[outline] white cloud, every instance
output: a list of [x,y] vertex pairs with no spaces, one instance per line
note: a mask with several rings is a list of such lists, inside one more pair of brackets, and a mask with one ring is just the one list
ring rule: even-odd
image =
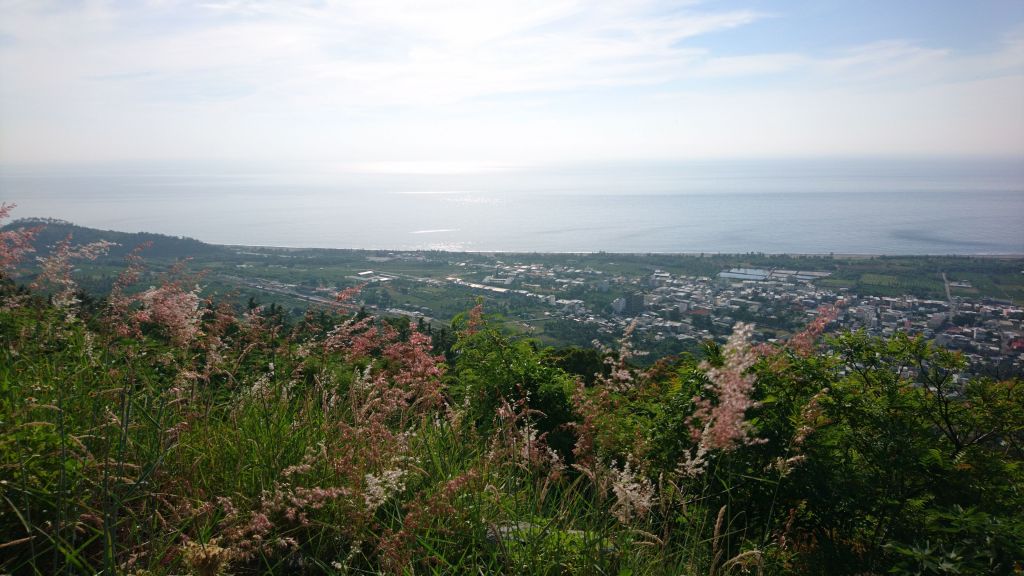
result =
[[696,44],[697,38],[761,21],[762,13],[695,2],[669,6],[653,1],[525,0],[507,3],[460,0],[245,1],[241,0],[49,3],[0,1],[0,161],[55,161],[139,158],[304,158],[366,162],[418,160],[497,163],[584,158],[889,152],[1024,152],[1024,142],[1010,131],[1022,121],[1018,97],[1024,99],[1024,28],[1009,36],[997,51],[971,55],[897,39],[819,53],[767,52],[723,56]]
[[319,94],[339,106],[431,105],[490,95],[666,81],[693,56],[675,45],[681,40],[755,21],[757,15],[747,11],[662,13],[638,11],[636,3],[581,3],[570,0],[529,0],[522,2],[336,2],[316,8],[284,2],[209,2],[168,12],[166,27],[146,36],[132,29],[140,24],[138,10],[119,13],[103,3],[89,3],[79,10],[54,11],[34,5],[13,12],[4,29],[15,41],[0,57],[4,72],[27,90],[44,90],[58,80],[62,89],[76,85],[96,91],[88,82],[106,81],[149,97],[170,84],[195,88],[194,98],[209,84],[212,98],[233,88],[239,95],[279,96],[277,92]]

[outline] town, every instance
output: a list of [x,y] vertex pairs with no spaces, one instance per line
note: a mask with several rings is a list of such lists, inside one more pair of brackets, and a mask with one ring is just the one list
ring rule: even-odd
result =
[[[430,252],[373,252],[360,256],[366,268],[348,273],[336,283],[299,280],[310,268],[294,264],[266,264],[269,260],[314,258],[305,252],[247,248],[246,255],[265,261],[236,265],[236,272],[224,278],[270,295],[289,296],[311,303],[330,304],[333,294],[345,286],[363,286],[357,303],[380,314],[408,317],[428,323],[444,323],[482,297],[487,311],[501,313],[513,327],[549,345],[611,345],[629,329],[636,349],[655,359],[670,354],[697,350],[706,340],[724,340],[737,322],[752,322],[759,342],[777,342],[800,330],[825,309],[833,316],[827,331],[862,330],[870,335],[889,336],[898,332],[921,336],[965,355],[970,373],[1003,376],[1024,374],[1024,308],[1010,299],[977,294],[969,280],[953,280],[939,274],[936,279],[945,297],[924,297],[910,294],[882,295],[834,281],[835,263],[809,259],[805,268],[723,266],[717,273],[689,274],[658,267],[623,265],[624,255],[531,255]],[[252,276],[273,266],[293,274],[274,279]],[[355,271],[359,261],[347,263]]]

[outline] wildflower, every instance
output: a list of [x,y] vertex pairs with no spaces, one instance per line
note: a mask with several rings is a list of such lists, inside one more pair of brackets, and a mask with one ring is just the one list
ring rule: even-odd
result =
[[559,473],[565,468],[561,458],[545,441],[546,434],[540,434],[532,422],[527,421],[519,430],[517,435],[513,438],[513,453],[515,460],[535,469],[540,469],[548,465],[555,474]]
[[298,542],[292,537],[280,537],[275,540],[276,547],[282,550],[293,550],[298,548]]
[[255,538],[260,539],[260,535],[267,534],[273,529],[273,525],[265,513],[259,512],[254,512],[251,517],[248,527],[248,531],[253,534]]
[[618,470],[613,465],[611,469],[612,479],[612,490],[616,497],[616,501],[612,508],[612,512],[621,523],[625,524],[635,519],[643,518],[650,511],[654,490],[653,485],[649,479],[633,470],[628,458],[622,470]]
[[[31,243],[42,227],[27,228],[0,231],[0,275],[20,262],[25,254],[34,250]],[[0,222],[8,218],[15,205],[13,204],[0,203]]]
[[813,396],[810,399],[801,411],[798,427],[792,443],[797,448],[803,445],[807,438],[817,427],[825,409],[821,405],[821,400],[831,391],[827,386]]
[[387,346],[383,351],[384,357],[393,361],[399,368],[394,375],[395,384],[414,394],[418,403],[436,406],[443,404],[440,388],[440,380],[443,376],[444,357],[431,354],[432,347],[431,338],[427,335],[414,330],[406,342],[396,341]]
[[818,314],[813,321],[808,324],[802,331],[790,338],[787,344],[797,355],[805,357],[810,356],[814,350],[814,344],[823,332],[829,323],[836,319],[838,312],[838,305],[834,306],[821,306],[818,310]]
[[152,242],[146,242],[133,249],[125,258],[127,266],[119,275],[113,286],[108,298],[109,317],[115,333],[122,337],[139,336],[140,332],[137,319],[133,318],[129,311],[135,299],[125,294],[127,288],[137,282],[142,272],[143,263],[140,252],[150,246]]
[[527,396],[511,404],[503,398],[496,411],[496,418],[499,424],[495,431],[487,457],[493,462],[508,462],[528,470],[548,470],[550,476],[558,476],[566,467],[557,453],[546,444],[546,433],[540,434],[530,419],[537,411],[529,409],[529,397]]
[[144,307],[135,315],[139,320],[156,324],[163,327],[176,345],[185,346],[192,342],[199,332],[199,324],[202,314],[198,293],[201,288],[197,285],[190,291],[183,290],[175,281],[158,287],[152,287],[138,297]]
[[84,354],[94,366],[97,362],[97,358],[95,352],[95,336],[91,331],[85,330],[83,333],[83,342],[82,346]]
[[[373,320],[369,315],[367,317],[360,319],[353,317],[333,327],[324,340],[323,347],[325,352],[344,352],[348,357],[357,356],[353,351],[357,338],[361,337],[362,332],[368,330]],[[254,319],[258,319],[258,315],[253,315]],[[246,314],[246,318],[251,317]]]
[[595,482],[599,479],[597,452],[599,425],[600,418],[609,411],[610,391],[605,387],[597,388],[594,394],[588,394],[585,385],[581,380],[577,380],[572,400],[574,408],[581,417],[579,421],[572,424],[577,440],[573,449],[574,462],[573,468],[579,471]]
[[71,262],[76,259],[94,260],[106,252],[115,244],[105,241],[99,241],[71,248],[71,235],[68,235],[65,239],[54,246],[50,256],[38,258],[41,272],[32,286],[38,289],[48,285],[55,289],[52,300],[56,307],[64,312],[69,320],[74,317],[78,299],[75,293],[78,286],[71,277],[72,269]]
[[478,300],[477,304],[469,311],[465,331],[465,336],[470,336],[479,331],[484,324],[483,315],[483,300]]
[[[161,327],[176,346],[188,347],[200,333],[200,322],[204,313],[199,295],[201,288],[197,283],[190,289],[185,289],[186,281],[183,277],[184,262],[179,262],[172,268],[164,282],[158,287],[153,286],[140,294],[129,296],[124,293],[127,287],[137,281],[141,273],[142,261],[138,253],[148,245],[144,244],[138,247],[127,257],[128,267],[118,278],[109,298],[109,307],[115,333],[124,336],[139,336],[141,323],[150,323]],[[233,317],[217,314],[217,328],[222,330],[225,322],[234,321]],[[216,363],[218,359],[216,348],[219,338],[213,344],[211,359]],[[136,303],[142,306],[132,313],[131,309]]]
[[[750,348],[748,340],[752,332],[752,325],[738,323],[723,350],[724,365],[716,368],[705,361],[701,366],[706,372],[710,383],[707,387],[718,400],[713,404],[708,398],[695,398],[697,408],[690,420],[692,437],[710,449],[732,450],[741,443],[750,442],[750,425],[745,419],[745,412],[756,404],[751,397],[756,376],[746,373],[758,358]],[[704,424],[702,428],[697,428],[698,421]]]
[[391,469],[383,472],[379,475],[365,474],[365,482],[364,499],[367,507],[370,511],[374,511],[378,508],[393,495],[404,490],[404,479],[407,472],[401,469]]
[[465,421],[469,412],[470,406],[470,399],[467,397],[463,399],[462,405],[456,406],[450,403],[444,404],[445,415],[448,425],[454,430],[459,430]]
[[[692,454],[690,450],[684,451],[683,456],[683,460],[676,469],[676,472],[683,476],[692,477],[696,477],[702,474],[706,469],[707,463],[708,447],[705,442],[699,441]],[[701,434],[701,438],[706,437],[710,422],[705,424]]]
[[466,491],[468,486],[480,478],[478,469],[471,469],[443,483],[439,491],[425,498],[420,497],[409,504],[400,529],[387,529],[380,538],[378,545],[384,567],[391,572],[402,572],[412,560],[414,554],[422,551],[414,547],[417,532],[427,527],[438,533],[447,533],[453,524],[452,520],[463,510],[455,504],[457,496]]
[[313,468],[312,464],[305,462],[297,465],[289,466],[282,470],[281,476],[286,478],[295,475],[300,475],[309,473]]
[[367,284],[362,283],[342,290],[336,294],[335,300],[343,310],[351,307],[351,302],[361,291]]
[[799,464],[805,460],[806,456],[802,454],[797,454],[788,458],[778,457],[769,467],[770,469],[774,469],[782,476],[787,476],[792,471],[793,467]]
[[618,355],[613,355],[611,349],[604,346],[597,342],[598,348],[604,352],[605,356],[604,362],[608,369],[609,375],[597,374],[597,380],[598,384],[613,391],[623,393],[634,387],[635,383],[634,374],[628,363],[628,359],[639,354],[632,347],[631,338],[638,322],[634,320],[625,329],[622,336],[618,341]]
[[224,337],[230,328],[237,325],[237,320],[230,307],[225,303],[221,303],[213,309],[213,318],[207,327],[205,337],[198,343],[205,352],[205,361],[202,365],[201,379],[209,383],[212,376],[219,373],[226,373],[225,357],[224,352],[228,349]]
[[231,550],[220,546],[216,538],[205,544],[189,541],[182,547],[182,556],[187,564],[200,576],[219,576],[232,558]]
[[811,397],[802,409],[793,438],[790,444],[790,449],[793,455],[787,458],[778,457],[769,467],[779,472],[782,476],[786,476],[792,471],[793,467],[801,463],[806,459],[806,455],[802,454],[803,446],[807,439],[818,427],[824,411],[820,401],[830,392],[827,386]]

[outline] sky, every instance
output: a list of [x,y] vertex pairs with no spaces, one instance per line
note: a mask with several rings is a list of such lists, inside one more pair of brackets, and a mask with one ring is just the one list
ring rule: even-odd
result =
[[475,0],[342,1],[0,0],[0,164],[31,165],[203,160],[309,164],[341,170],[432,172],[565,162],[751,158],[984,156],[1024,157],[1024,1],[892,0],[681,1]]

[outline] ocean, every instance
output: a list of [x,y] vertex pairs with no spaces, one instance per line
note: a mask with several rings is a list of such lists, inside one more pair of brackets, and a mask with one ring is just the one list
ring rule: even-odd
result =
[[363,249],[546,252],[665,252],[893,254],[1024,254],[1024,159],[915,159],[911,160],[781,160],[625,163],[438,169],[311,165],[270,168],[258,165],[142,164],[77,167],[0,166],[0,201],[19,204],[13,217],[53,217],[100,229],[157,232],[222,244]]

